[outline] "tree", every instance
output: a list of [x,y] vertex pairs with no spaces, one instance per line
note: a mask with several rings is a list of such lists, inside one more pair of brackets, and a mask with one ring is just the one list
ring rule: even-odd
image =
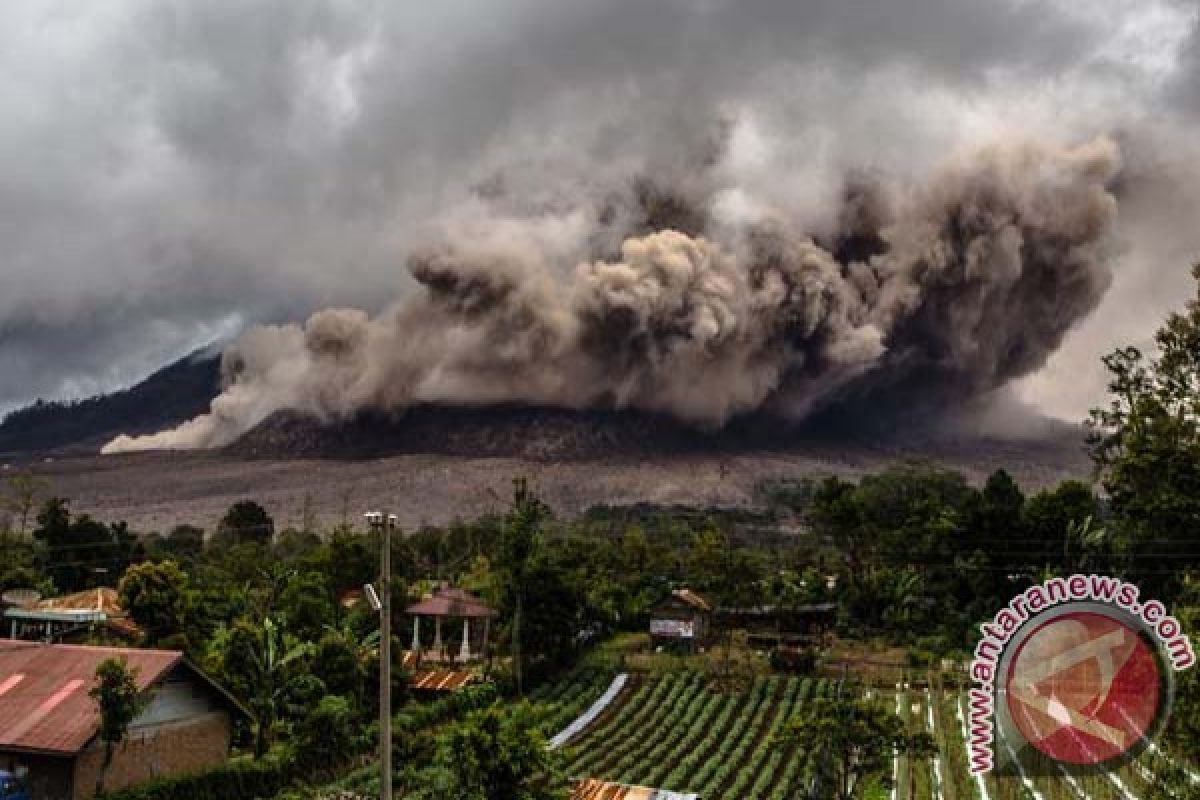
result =
[[467,714],[463,720],[451,726],[442,739],[437,761],[440,771],[445,777],[445,786],[434,787],[435,797],[456,800],[561,800],[567,797],[558,755],[548,748],[539,727],[540,720],[528,702],[524,701],[513,707],[494,706]]
[[[1183,582],[1185,570],[1197,567],[1193,534],[1200,516],[1200,291],[1181,313],[1172,313],[1155,335],[1157,354],[1148,358],[1136,347],[1120,348],[1103,359],[1110,374],[1110,406],[1096,409],[1091,413],[1089,445],[1119,530],[1118,547],[1125,550],[1133,563],[1129,576],[1139,581],[1144,590],[1169,596]],[[1168,574],[1156,567],[1165,562],[1177,567]],[[1200,264],[1192,270],[1200,286]]]
[[291,575],[279,596],[279,605],[288,631],[303,641],[313,641],[320,638],[326,627],[334,621],[334,603],[325,579],[317,573],[307,572]]
[[351,588],[357,588],[375,579],[379,572],[379,548],[377,540],[373,548],[370,538],[346,529],[336,530],[324,545],[301,560],[301,568],[322,575],[335,594]]
[[1029,538],[1025,559],[1027,564],[1039,561],[1046,565],[1058,565],[1065,574],[1078,570],[1086,549],[1092,549],[1095,542],[1093,535],[1097,528],[1094,522],[1100,512],[1099,504],[1091,487],[1079,481],[1067,480],[1051,490],[1044,490],[1033,496],[1025,506],[1023,524]]
[[299,716],[310,701],[323,692],[324,687],[303,669],[302,661],[310,651],[311,645],[297,642],[268,617],[260,626],[244,618],[236,623],[229,633],[222,656],[221,670],[229,687],[246,703],[255,716],[254,727],[254,750],[256,757],[261,758],[270,748],[277,724],[281,719]]
[[132,723],[147,705],[150,698],[139,690],[136,670],[129,669],[124,659],[107,659],[98,666],[95,675],[95,684],[89,691],[89,695],[97,704],[101,719],[98,738],[104,743],[104,759],[97,779],[96,794],[101,795],[107,771],[111,764],[115,746],[124,740]]
[[802,788],[805,797],[851,800],[862,796],[866,777],[877,775],[885,787],[890,786],[890,766],[895,753],[906,755],[911,759],[929,759],[936,755],[936,746],[932,737],[925,733],[909,733],[899,716],[880,703],[863,699],[848,687],[842,687],[842,693],[836,698],[822,697],[806,706],[803,714],[789,721],[780,737],[780,742],[802,742],[815,753],[816,768],[812,786]]
[[118,589],[121,605],[144,631],[147,641],[152,644],[184,632],[188,598],[188,579],[177,563],[169,560],[157,563],[148,562],[130,567],[121,580]]
[[297,723],[293,733],[293,739],[297,762],[304,765],[309,771],[317,773],[330,773],[348,761],[354,753],[354,717],[351,705],[347,698],[336,695],[326,695],[320,699],[316,706]]
[[44,497],[48,489],[48,483],[30,472],[19,471],[10,475],[7,479],[2,503],[0,507],[12,513],[18,522],[17,533],[23,537],[27,532],[30,517],[40,498]]
[[204,542],[204,530],[191,525],[181,524],[172,528],[160,546],[162,550],[180,559],[190,561],[196,559],[202,554]]
[[1014,573],[1029,564],[1026,537],[1023,525],[1024,495],[1020,488],[1007,471],[1001,469],[993,472],[988,478],[983,489],[968,509],[967,536],[966,546],[971,551],[982,554],[988,562],[1002,568],[1001,572]]
[[349,637],[347,633],[330,630],[325,633],[317,643],[312,653],[311,666],[312,673],[322,681],[331,694],[343,696],[357,701],[361,701],[366,682],[366,668],[358,647]]
[[265,546],[271,542],[274,534],[274,522],[271,516],[261,505],[251,500],[243,500],[232,505],[219,523],[218,532],[221,536],[239,543],[252,543]]
[[521,627],[527,591],[528,575],[540,545],[539,536],[542,524],[548,514],[548,509],[528,486],[524,478],[514,479],[513,505],[504,520],[497,555],[497,566],[504,578],[503,591],[512,614],[511,623],[511,635],[514,676],[518,694],[523,693],[523,635]]
[[67,499],[52,497],[47,499],[37,517],[38,526],[33,532],[33,537],[41,546],[41,557],[46,571],[60,591],[70,593],[101,585],[122,573],[132,558],[140,554],[141,548],[123,523],[116,523],[110,527],[84,514],[72,520]]

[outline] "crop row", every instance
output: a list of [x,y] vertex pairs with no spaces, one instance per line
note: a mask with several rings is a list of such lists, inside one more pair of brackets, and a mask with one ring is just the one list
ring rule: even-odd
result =
[[[1075,774],[1027,746],[1018,755],[1019,769],[1007,768],[988,774],[983,781],[988,800],[1064,800],[1135,800],[1146,795],[1150,786],[1167,767],[1150,752],[1110,772]],[[977,781],[969,773],[961,713],[966,713],[965,701],[959,693],[901,695],[902,716],[906,718],[913,730],[926,730],[933,734],[939,748],[944,782],[940,796],[945,800],[982,800]],[[902,765],[900,785],[896,796],[901,800],[909,799],[908,768],[913,770],[911,800],[930,800],[935,796],[928,764]],[[932,707],[934,727],[928,730],[928,706]],[[998,744],[998,760],[1005,761],[1008,755]]]
[[574,756],[567,770],[576,777],[595,777],[680,791],[693,791],[710,800],[733,798],[740,800],[772,800],[789,796],[790,785],[807,774],[808,753],[802,748],[779,741],[785,724],[827,685],[810,679],[775,676],[758,678],[746,692],[731,694],[710,691],[701,675],[691,674],[661,678],[638,687],[617,703],[617,708],[570,747]]
[[612,681],[613,675],[604,669],[582,668],[556,682],[543,685],[529,694],[530,701],[546,707],[546,715],[542,723],[543,732],[548,736],[552,736],[574,720],[602,695]]

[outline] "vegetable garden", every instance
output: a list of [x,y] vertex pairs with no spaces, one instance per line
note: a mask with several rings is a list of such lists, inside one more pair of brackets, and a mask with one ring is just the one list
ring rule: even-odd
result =
[[781,747],[773,741],[787,720],[818,694],[831,691],[835,684],[817,679],[777,676],[759,677],[746,693],[711,692],[701,674],[687,673],[647,680],[626,690],[596,723],[568,745],[568,772],[575,777],[590,777],[697,793],[708,800],[723,798],[782,798],[790,796],[787,788],[807,772],[809,754],[795,747]]
[[[705,800],[780,800],[796,796],[812,773],[814,751],[802,745],[784,745],[775,740],[786,722],[816,697],[836,691],[836,681],[776,675],[758,677],[746,692],[723,693],[712,690],[699,672],[643,677],[625,688],[603,715],[566,745],[568,774],[579,779],[588,777],[699,794]],[[867,795],[875,800],[1133,800],[1144,797],[1149,785],[1172,761],[1152,751],[1110,775],[1070,776],[1054,765],[1027,755],[1020,762],[1020,771],[977,778],[969,773],[964,734],[965,703],[962,693],[915,690],[874,696],[897,710],[911,730],[931,732],[938,746],[938,758],[931,761],[898,760],[894,765],[895,789],[885,789],[877,779]],[[534,698],[555,708],[546,727],[551,732],[564,726],[605,690],[611,675],[599,670],[581,673],[541,688]]]

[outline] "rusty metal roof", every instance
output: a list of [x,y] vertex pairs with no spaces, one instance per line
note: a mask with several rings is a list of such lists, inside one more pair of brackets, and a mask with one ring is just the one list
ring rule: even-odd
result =
[[707,612],[712,611],[712,606],[705,598],[690,589],[685,588],[672,591],[672,595],[696,609]]
[[27,607],[10,609],[4,613],[7,617],[32,620],[45,619],[60,621],[72,621],[72,615],[77,615],[81,621],[90,620],[102,621],[116,632],[133,639],[140,637],[142,632],[140,628],[120,605],[119,596],[116,590],[106,587],[99,587],[59,597],[43,599]]
[[422,670],[413,673],[409,683],[412,689],[428,691],[455,691],[477,681],[479,677],[476,672],[468,671],[444,670]]
[[182,652],[48,644],[0,639],[0,723],[0,750],[16,750],[67,755],[74,755],[93,738],[99,726],[99,712],[88,691],[94,684],[96,668],[108,658],[123,658],[136,673],[137,686],[143,690],[159,681],[182,660]]
[[594,779],[587,779],[575,785],[570,800],[698,800],[698,796],[690,793],[679,793],[666,790],[612,783]]

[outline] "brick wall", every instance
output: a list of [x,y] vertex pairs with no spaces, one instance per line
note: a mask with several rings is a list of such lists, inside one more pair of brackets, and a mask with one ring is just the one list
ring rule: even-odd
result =
[[[186,720],[133,730],[125,741],[115,749],[112,762],[105,776],[104,789],[111,791],[162,776],[200,772],[224,762],[228,755],[231,733],[231,722],[228,712],[216,711]],[[73,800],[88,800],[94,796],[104,757],[104,744],[96,740],[81,753],[75,763]]]

